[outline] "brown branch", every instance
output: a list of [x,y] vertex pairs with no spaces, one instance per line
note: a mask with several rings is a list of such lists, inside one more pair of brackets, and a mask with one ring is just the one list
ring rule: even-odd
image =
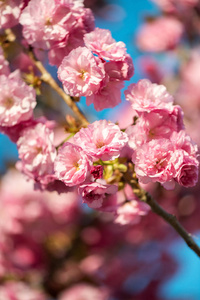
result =
[[69,95],[68,95],[64,92],[62,88],[59,87],[59,86],[48,71],[46,69],[43,65],[35,56],[31,48],[28,52],[28,54],[34,64],[42,74],[41,79],[43,81],[48,84],[58,93],[68,106],[69,106],[83,126],[87,126],[89,123],[85,116],[84,115],[80,110],[76,104]]
[[124,179],[133,189],[134,194],[142,201],[149,205],[154,213],[155,213],[165,220],[165,221],[171,225],[184,240],[189,247],[200,257],[200,248],[196,243],[192,237],[192,235],[186,231],[178,221],[176,217],[176,216],[173,215],[165,211],[153,198],[150,194],[140,187],[137,178],[131,176],[129,172],[125,172],[123,177]]

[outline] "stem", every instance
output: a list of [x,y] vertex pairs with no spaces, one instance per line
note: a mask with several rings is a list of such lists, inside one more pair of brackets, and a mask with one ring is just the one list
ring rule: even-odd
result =
[[66,103],[72,110],[83,126],[87,126],[89,123],[84,115],[73,101],[70,96],[65,93],[62,88],[59,87],[59,86],[48,71],[47,71],[43,65],[35,56],[32,50],[30,49],[28,52],[29,57],[30,57],[34,64],[42,74],[41,79],[43,81],[51,86],[62,98]]
[[133,189],[134,194],[142,201],[149,205],[154,213],[155,213],[165,220],[168,223],[172,226],[183,239],[190,248],[200,257],[200,249],[192,237],[192,235],[186,231],[178,221],[176,217],[176,216],[173,215],[164,210],[153,198],[150,194],[140,187],[140,186],[137,179],[133,178],[130,174],[130,173],[126,172],[123,177],[124,177],[124,179]]

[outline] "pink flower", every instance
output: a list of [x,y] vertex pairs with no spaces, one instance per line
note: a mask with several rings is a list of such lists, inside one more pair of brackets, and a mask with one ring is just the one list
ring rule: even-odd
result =
[[64,42],[66,43],[59,43],[55,44],[53,48],[51,48],[48,54],[48,56],[50,64],[55,65],[59,67],[63,60],[65,56],[66,56],[74,49],[78,47],[82,47],[85,46],[84,43],[83,38],[85,34],[93,30],[95,26],[94,21],[94,17],[91,10],[86,8],[82,8],[81,10],[80,7],[77,11],[73,11],[74,14],[76,18],[76,22],[71,30],[70,30],[67,41]]
[[112,37],[110,31],[105,29],[95,28],[95,30],[87,34],[85,34],[84,39],[85,44],[87,47],[101,58],[108,60],[118,61],[123,60],[126,54],[126,50],[125,45],[123,42],[116,42]]
[[170,112],[173,111],[173,97],[166,91],[166,87],[162,85],[159,85],[151,83],[148,79],[141,79],[136,85],[135,83],[131,84],[125,92],[126,100],[130,101],[132,105],[132,108],[137,111],[138,115],[144,112],[148,112],[148,113],[154,110],[164,109]]
[[72,13],[68,1],[44,0],[31,0],[28,5],[23,11],[20,18],[20,22],[23,27],[23,34],[28,43],[37,48],[48,49],[54,46],[56,43],[61,42],[65,44],[68,37],[69,33],[76,22],[76,18]]
[[103,288],[99,287],[98,288],[88,284],[83,283],[79,283],[79,284],[73,286],[63,292],[62,293],[59,297],[58,300],[102,300],[107,300],[109,299],[109,295],[107,290]]
[[136,224],[140,222],[141,216],[143,216],[147,214],[149,210],[149,206],[147,204],[140,202],[136,200],[131,200],[120,206],[119,207],[116,211],[117,216],[115,220],[115,223],[118,223],[122,225],[131,224]]
[[116,185],[110,185],[102,184],[98,182],[90,182],[92,183],[87,183],[80,186],[79,189],[79,194],[81,194],[83,201],[85,204],[86,202],[89,207],[96,209],[100,208],[102,205],[103,201],[107,194],[113,194],[117,192],[118,188]]
[[62,181],[68,186],[74,186],[83,183],[86,179],[89,170],[91,165],[91,159],[87,156],[85,151],[80,147],[76,145],[67,142],[60,148],[59,148],[57,157],[55,161],[55,173],[57,178]]
[[18,24],[18,20],[21,12],[21,10],[23,7],[23,0],[2,0],[4,1],[0,1],[0,29],[3,28],[9,28],[14,26]]
[[47,297],[41,292],[32,288],[26,284],[22,282],[13,281],[9,281],[0,286],[0,299],[13,300],[11,299],[20,300],[24,299],[35,300],[47,300]]
[[124,82],[122,81],[114,80],[110,80],[106,77],[105,84],[102,84],[102,86],[96,93],[91,95],[86,98],[86,104],[89,105],[93,103],[94,107],[97,111],[100,111],[107,108],[112,108],[116,106],[120,103],[121,103],[121,90],[124,86]]
[[143,26],[138,33],[137,41],[138,47],[144,51],[146,51],[157,52],[169,50],[175,48],[175,47],[179,42],[183,33],[183,26],[181,22],[177,19],[173,17],[160,17],[155,20],[144,25]]
[[181,131],[177,133],[178,132],[173,132],[172,136],[170,138],[171,142],[172,142],[176,149],[180,149],[183,150],[191,156],[196,157],[197,151],[198,151],[198,147],[196,143],[193,141],[192,140],[190,136],[183,130],[181,130]]
[[34,126],[29,128],[29,127],[23,130],[19,139],[17,143],[19,155],[20,160],[21,158],[21,163],[19,167],[21,171],[36,181],[43,181],[47,184],[48,182],[52,180],[53,173],[54,161],[56,157],[56,150],[53,144],[54,135],[52,130],[48,128],[45,124],[39,123]]
[[0,75],[4,75],[8,76],[10,72],[9,68],[9,64],[7,60],[6,60],[4,56],[3,50],[0,46]]
[[134,74],[134,68],[132,60],[132,58],[127,54],[122,61],[114,61],[106,62],[105,65],[105,70],[107,74],[108,74],[110,78],[118,80],[130,80],[130,79]]
[[192,187],[196,185],[198,181],[198,171],[199,163],[197,159],[188,155],[184,155],[183,157],[183,161],[176,175],[176,179],[180,185],[184,186],[185,187]]
[[84,47],[78,47],[70,52],[70,54],[64,58],[61,65],[58,70],[58,77],[62,82],[66,93],[72,96],[89,96],[98,91],[101,85],[102,80],[104,79],[105,75],[104,67],[100,59],[99,59],[92,54],[91,51]]
[[128,140],[126,133],[122,132],[118,126],[113,123],[109,122],[105,120],[99,120],[101,121],[96,121],[88,126],[87,128],[82,128],[79,132],[75,134],[74,139],[74,143],[81,146],[84,151],[95,160],[96,159],[108,160],[112,160],[120,156],[120,152]]
[[159,182],[167,189],[174,189],[174,180],[173,180],[180,165],[178,159],[178,162],[175,161],[176,157],[176,153],[174,153],[175,149],[172,143],[167,139],[157,139],[144,144],[140,148],[139,146],[133,155],[132,159],[135,164],[135,171],[141,183],[155,182]]
[[183,121],[183,114],[180,106],[174,106],[174,110],[170,113],[168,111],[164,110],[152,111],[148,113],[144,113],[137,121],[136,125],[128,127],[126,130],[126,132],[129,138],[129,146],[134,149],[147,142],[153,139],[170,138],[173,132],[177,132],[184,128]]
[[21,79],[19,71],[15,71],[7,76],[3,75],[0,76],[0,125],[3,126],[9,126],[7,127],[13,126],[23,121],[25,121],[31,118],[33,113],[33,110],[36,105],[35,92],[33,88],[29,86]]

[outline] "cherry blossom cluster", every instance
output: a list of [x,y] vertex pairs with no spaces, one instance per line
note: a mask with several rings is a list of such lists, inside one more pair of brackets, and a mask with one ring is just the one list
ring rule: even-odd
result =
[[[145,79],[140,81],[136,84],[131,84],[125,94],[138,118],[136,124],[128,127],[124,133],[117,124],[104,120],[96,121],[86,127],[76,129],[73,136],[67,137],[63,143],[56,144],[54,136],[54,129],[55,123],[47,120],[43,117],[35,119],[33,115],[33,110],[36,105],[36,94],[34,88],[23,81],[19,70],[11,72],[0,48],[0,59],[1,63],[0,76],[0,128],[1,132],[8,134],[12,141],[16,142],[20,160],[17,164],[17,168],[35,183],[35,187],[44,190],[63,192],[76,189],[88,206],[95,209],[113,211],[117,217],[115,221],[124,224],[130,221],[135,222],[148,211],[146,205],[139,204],[133,195],[121,203],[116,196],[121,182],[124,192],[127,187],[124,181],[120,182],[123,175],[128,169],[128,164],[131,160],[135,167],[136,175],[141,183],[158,182],[168,189],[174,188],[175,182],[187,187],[195,186],[198,176],[197,147],[185,132],[183,122],[183,114],[180,106],[174,104],[174,99],[166,90],[165,86],[154,84]],[[124,42],[116,42],[112,37],[110,31],[94,27],[94,18],[91,11],[85,8],[82,0],[31,0],[20,3],[15,21],[22,25],[22,34],[26,41],[22,43],[38,50],[48,51],[49,62],[58,66],[58,77],[63,84],[65,92],[73,97],[85,96],[87,105],[92,103],[97,111],[107,108],[112,108],[121,102],[121,89],[124,85],[124,81],[130,79],[134,72],[132,58],[127,54]],[[179,41],[183,31],[181,24],[178,20],[170,16],[161,18],[148,25],[156,39],[158,38],[157,30],[162,27],[167,35],[162,35],[155,49],[157,41],[153,42],[155,52],[173,48]],[[142,45],[150,50],[148,40],[149,28],[143,30],[138,41]],[[13,2],[6,1],[5,5],[9,8],[9,13],[5,14],[5,18],[13,18],[17,9]],[[119,159],[125,159],[121,165]],[[118,167],[119,175],[115,172]],[[1,26],[6,29],[6,24]]]
[[84,35],[84,39],[85,47],[79,47],[71,51],[69,55],[64,58],[58,70],[58,78],[62,81],[64,89],[68,95],[77,97],[81,96],[85,96],[87,105],[94,104],[94,108],[98,111],[105,109],[114,107],[121,102],[121,94],[120,92],[124,85],[124,80],[129,80],[133,75],[134,69],[131,57],[126,52],[125,44],[122,42],[117,42],[112,38],[109,30],[95,28],[95,30]]
[[167,91],[163,85],[152,84],[149,80],[144,79],[135,84],[131,84],[125,92],[126,98],[131,103],[132,107],[138,114],[138,119],[135,125],[127,128],[126,132],[129,137],[129,146],[134,149],[132,160],[135,165],[135,171],[139,179],[142,183],[155,182],[160,182],[166,189],[173,189],[176,181],[181,185],[188,187],[194,186],[197,182],[198,178],[198,169],[199,163],[197,159],[197,146],[185,132],[183,122],[183,113],[181,107],[173,104],[173,97]]

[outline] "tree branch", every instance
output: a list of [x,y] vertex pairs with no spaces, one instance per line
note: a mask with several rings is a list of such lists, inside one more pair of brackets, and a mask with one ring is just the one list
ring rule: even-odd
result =
[[134,194],[139,198],[139,200],[144,202],[150,206],[153,212],[160,216],[161,217],[174,228],[177,232],[184,240],[189,247],[200,257],[200,248],[196,243],[192,237],[192,235],[186,231],[178,221],[176,217],[176,216],[173,215],[165,211],[153,198],[150,194],[143,189],[141,187],[138,182],[137,178],[131,176],[129,172],[125,172],[123,177],[124,179],[133,189]]
[[65,102],[72,110],[76,116],[83,126],[87,126],[89,123],[85,116],[84,115],[80,110],[73,100],[72,100],[70,96],[65,93],[62,88],[59,87],[59,86],[48,71],[46,69],[43,65],[35,56],[32,50],[30,50],[29,49],[28,54],[34,64],[42,74],[41,79],[43,81],[51,86],[61,97]]

